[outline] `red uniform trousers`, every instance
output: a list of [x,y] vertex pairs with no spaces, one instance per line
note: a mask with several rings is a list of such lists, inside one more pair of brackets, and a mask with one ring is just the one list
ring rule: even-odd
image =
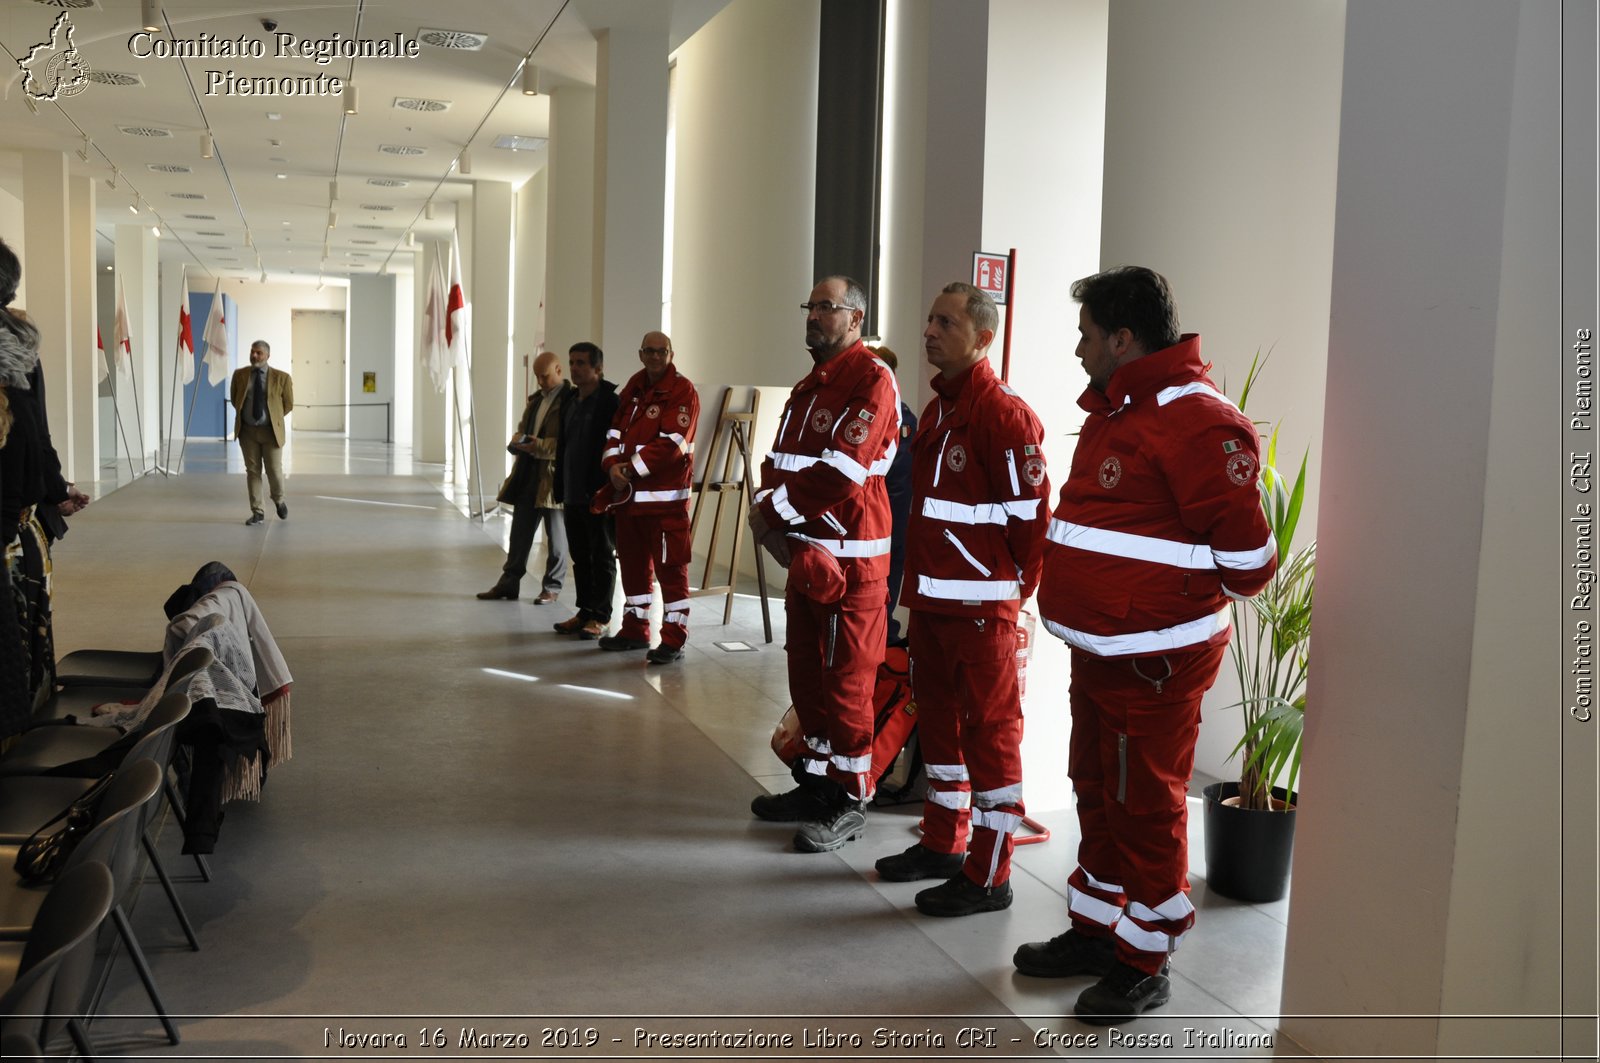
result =
[[1226,647],[1221,645],[1140,658],[1104,658],[1073,649],[1070,697],[1072,725],[1069,759],[1082,835],[1078,866],[1069,879],[1069,906],[1073,927],[1093,936],[1114,935],[1119,960],[1149,973],[1158,973],[1194,921],[1195,911],[1187,896],[1187,784],[1192,768],[1203,694],[1213,685]]
[[615,518],[616,551],[624,596],[624,612],[619,637],[650,641],[649,613],[652,597],[652,575],[660,581],[664,606],[660,645],[680,649],[686,641],[690,602],[688,595],[688,566],[690,561],[689,520],[688,515],[651,513],[630,514],[624,506]]
[[921,845],[937,853],[967,852],[963,873],[977,885],[992,887],[1008,881],[1014,833],[1024,814],[1020,747],[1023,725],[1016,669],[1016,624],[996,617],[978,619],[913,610],[910,621],[911,680],[917,707],[918,734],[928,780]]
[[886,625],[886,579],[850,584],[841,600],[830,604],[820,603],[791,588],[786,595],[786,648],[790,691],[807,747],[804,766],[808,775],[825,776],[840,784],[849,796],[858,801],[870,800],[874,789],[871,754],[874,731],[873,697],[878,667],[883,661]]

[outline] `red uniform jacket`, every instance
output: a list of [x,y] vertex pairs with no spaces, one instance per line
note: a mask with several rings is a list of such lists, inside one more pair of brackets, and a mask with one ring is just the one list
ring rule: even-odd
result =
[[795,538],[815,543],[837,557],[850,583],[888,578],[892,517],[883,479],[896,452],[899,424],[899,395],[893,372],[859,342],[815,369],[795,386],[782,414],[777,438],[761,467],[761,487],[755,499],[766,522]]
[[906,538],[907,577],[900,599],[910,609],[970,617],[999,617],[1015,621],[1021,602],[1035,591],[1040,577],[1050,489],[1042,447],[1043,427],[1035,413],[1010,387],[1000,381],[986,358],[952,381],[938,375],[932,382],[936,395],[923,412],[913,442],[913,500]]
[[1225,643],[1231,632],[1227,596],[1252,597],[1276,571],[1276,544],[1262,509],[1258,488],[1259,440],[1253,425],[1205,374],[1198,335],[1188,334],[1175,345],[1133,361],[1115,371],[1104,395],[1089,388],[1078,402],[1088,412],[1066,484],[1049,527],[1039,605],[1048,629],[1076,648],[1105,657],[1146,656]]
[[634,469],[633,493],[625,509],[632,513],[687,514],[693,463],[693,440],[698,425],[699,403],[693,384],[670,364],[660,383],[651,385],[644,369],[633,375],[618,394],[618,407],[601,456],[604,471],[623,460]]

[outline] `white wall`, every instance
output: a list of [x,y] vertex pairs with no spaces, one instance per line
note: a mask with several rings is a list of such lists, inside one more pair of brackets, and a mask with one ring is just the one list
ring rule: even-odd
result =
[[[1202,334],[1202,355],[1214,363],[1213,377],[1236,397],[1255,351],[1274,350],[1269,368],[1246,411],[1258,420],[1283,423],[1279,462],[1293,473],[1307,447],[1311,448],[1310,482],[1299,541],[1315,536],[1324,378],[1326,373],[1344,12],[1344,0],[1215,0],[1201,5],[1157,0],[1119,0],[1109,8],[1102,267],[1139,263],[1162,272],[1172,284],[1184,330]],[[1239,768],[1226,759],[1242,728],[1237,709],[1222,709],[1238,697],[1227,663],[1207,702],[1196,759],[1196,770],[1226,779]],[[1065,361],[1075,338],[1075,322],[1061,337]]]
[[[23,204],[19,198],[0,188],[0,235],[25,264],[26,260],[25,249]],[[27,277],[25,272],[17,297],[19,304],[25,305],[24,298],[26,289]]]
[[[812,286],[816,94],[819,12],[817,0],[777,3],[766,0],[735,0],[676,52],[676,186],[673,297],[674,344],[680,369],[696,383],[792,385],[810,370],[800,309]],[[608,377],[621,381],[638,369],[637,356],[629,349],[637,337],[623,337],[608,345]]]
[[[349,290],[347,378],[348,402],[353,406],[345,420],[347,438],[382,441],[390,430],[396,396],[397,350],[406,349],[398,346],[397,321],[396,278],[390,275],[359,274],[351,277]],[[369,393],[362,391],[365,372],[374,372],[376,392]],[[367,405],[390,402],[389,411]]]
[[[238,341],[232,355],[230,370],[247,364],[250,345],[257,340],[266,340],[271,347],[273,367],[293,373],[292,313],[297,309],[318,309],[346,311],[346,350],[349,350],[348,283],[329,279],[319,292],[316,284],[298,284],[274,281],[266,283],[239,278],[224,278],[221,289],[238,303]],[[191,274],[191,291],[214,290],[215,279],[203,274]]]

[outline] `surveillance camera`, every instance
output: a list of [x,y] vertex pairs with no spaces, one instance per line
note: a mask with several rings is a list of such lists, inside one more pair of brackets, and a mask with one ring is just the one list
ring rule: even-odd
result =
[[277,20],[269,17],[262,17],[260,22],[264,30],[270,33],[276,31],[279,24]]

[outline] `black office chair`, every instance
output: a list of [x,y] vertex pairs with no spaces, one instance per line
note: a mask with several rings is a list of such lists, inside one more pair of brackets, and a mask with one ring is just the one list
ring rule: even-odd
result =
[[[19,845],[96,783],[94,779],[48,776],[0,776],[0,845]],[[168,797],[181,824],[181,817],[166,770],[174,755],[176,728],[190,711],[187,675],[170,688],[145,721],[137,741],[122,759],[117,771],[146,758],[160,766]],[[148,832],[149,822],[159,810],[159,801],[142,807],[139,837],[192,949],[199,951],[198,939]]]
[[25,942],[0,943],[0,979],[6,987],[0,994],[0,1024],[5,1032],[0,1048],[6,1058],[40,1058],[40,1046],[48,1043],[63,1027],[68,1031],[79,1054],[86,1060],[94,1060],[93,1048],[83,1022],[84,1005],[93,976],[95,933],[113,907],[116,885],[109,869],[98,861],[84,861],[62,873],[41,904]]
[[[181,1040],[156,987],[152,973],[122,905],[136,883],[138,848],[136,837],[141,822],[140,811],[144,805],[155,800],[161,789],[161,768],[151,760],[143,759],[117,773],[101,800],[95,825],[68,857],[66,870],[85,862],[98,861],[110,868],[115,882],[115,895],[111,910],[112,919],[172,1045]],[[10,878],[0,877],[0,940],[25,938],[35,921],[44,896],[40,887],[24,885],[14,873]],[[4,846],[0,848],[0,861],[7,867],[15,862],[17,846]]]

